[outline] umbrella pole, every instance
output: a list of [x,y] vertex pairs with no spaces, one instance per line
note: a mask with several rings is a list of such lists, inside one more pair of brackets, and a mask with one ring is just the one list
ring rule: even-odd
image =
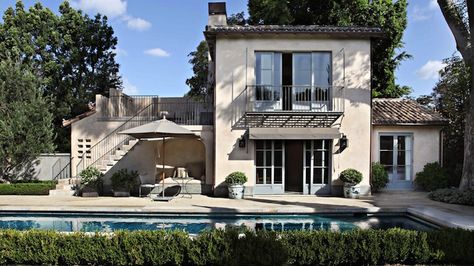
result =
[[164,180],[166,175],[165,172],[165,137],[163,137],[163,151],[162,168],[162,174],[163,172],[162,181],[162,197],[166,196],[165,195],[165,187]]

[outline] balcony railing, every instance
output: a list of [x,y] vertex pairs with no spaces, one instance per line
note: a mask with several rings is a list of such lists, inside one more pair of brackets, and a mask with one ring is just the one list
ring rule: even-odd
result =
[[[112,96],[109,98],[103,98],[99,105],[99,119],[111,121],[124,121],[139,114],[135,119],[156,120],[161,118],[165,112],[168,119],[182,125],[213,125],[213,106],[212,102],[206,101],[199,101],[184,97],[169,97],[147,96],[132,96],[123,95],[119,96]],[[138,113],[146,107],[148,107],[147,112]]]
[[335,86],[299,86],[295,85],[285,86],[255,85],[249,85],[233,100],[233,116],[234,124],[244,121],[246,124],[249,120],[249,116],[256,116],[265,117],[278,115],[279,116],[293,117],[297,115],[308,117],[309,116],[331,116],[331,120],[344,112],[344,102],[345,100],[343,87]]

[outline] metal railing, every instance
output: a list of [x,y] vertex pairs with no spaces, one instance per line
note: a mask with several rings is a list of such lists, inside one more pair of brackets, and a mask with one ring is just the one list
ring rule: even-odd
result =
[[[107,120],[116,120],[125,119],[125,122],[83,153],[76,167],[76,174],[78,174],[83,170],[89,166],[98,166],[107,156],[111,156],[124,145],[133,138],[127,135],[119,134],[119,132],[151,122],[162,118],[162,114],[166,114],[167,119],[181,125],[213,125],[213,107],[211,103],[200,102],[185,98],[169,98],[145,97],[141,97],[139,101],[135,101],[133,106],[132,104],[115,110],[120,110],[118,113],[109,109],[100,109],[100,119]],[[137,107],[143,107],[130,117],[125,116],[133,111]],[[106,98],[105,104],[100,107],[107,107],[110,99]],[[116,97],[118,101],[122,101],[121,97]],[[145,107],[143,103],[148,103]]]
[[240,118],[247,112],[344,112],[344,102],[345,100],[343,87],[337,86],[301,86],[293,85],[283,86],[261,85],[249,85],[233,100],[234,119]]
[[68,179],[71,177],[71,159],[58,173],[54,175],[53,180]]
[[138,114],[142,117],[150,116],[156,119],[160,119],[163,112],[167,112],[167,119],[171,120],[176,123],[183,125],[213,125],[213,107],[211,102],[201,101],[197,101],[190,98],[182,97],[168,97],[146,96],[125,96],[113,96],[109,98],[104,98],[99,104],[99,119],[111,121],[114,120],[127,120],[134,116],[145,107],[149,106],[149,110],[145,113]]

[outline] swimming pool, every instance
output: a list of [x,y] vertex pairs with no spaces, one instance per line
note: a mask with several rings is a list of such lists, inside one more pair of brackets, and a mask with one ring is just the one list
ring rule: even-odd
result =
[[326,214],[310,215],[306,214],[284,215],[264,214],[266,215],[254,214],[239,215],[223,214],[170,215],[162,214],[129,214],[111,213],[107,214],[89,213],[34,213],[28,212],[16,213],[0,213],[0,229],[9,229],[26,230],[30,229],[51,230],[66,232],[111,232],[119,230],[183,230],[191,234],[197,234],[205,230],[219,228],[224,228],[228,226],[243,226],[255,230],[287,231],[292,230],[322,230],[345,231],[359,228],[366,229],[372,228],[377,229],[384,229],[396,227],[408,229],[425,231],[437,228],[437,226],[403,213],[351,214]]

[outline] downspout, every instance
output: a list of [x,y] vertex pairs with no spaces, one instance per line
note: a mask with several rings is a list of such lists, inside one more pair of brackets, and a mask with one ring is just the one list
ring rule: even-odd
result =
[[441,166],[442,167],[443,167],[444,161],[443,155],[444,153],[444,131],[442,127],[439,132],[439,162]]
[[[370,133],[369,140],[369,183],[370,195],[372,195],[371,187],[372,179],[372,166],[371,168],[372,162],[372,157],[373,137],[373,130],[372,115],[373,111],[372,86],[372,82],[373,74],[371,61],[369,60],[370,67],[369,72],[370,70],[370,86],[369,84],[370,90],[370,119],[370,126],[369,135]],[[370,58],[372,58],[372,52],[373,54],[372,47],[372,40],[370,39],[369,43],[370,55],[371,53]]]

